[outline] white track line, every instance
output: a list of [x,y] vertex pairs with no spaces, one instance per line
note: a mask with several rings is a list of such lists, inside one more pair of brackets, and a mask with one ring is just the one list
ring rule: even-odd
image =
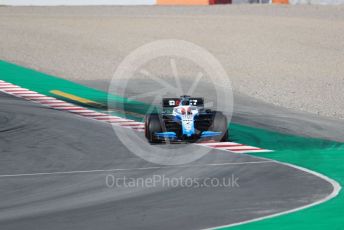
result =
[[16,177],[37,176],[53,175],[74,174],[96,173],[103,172],[128,171],[144,170],[161,169],[187,168],[194,167],[216,167],[232,165],[238,165],[255,164],[276,163],[275,161],[269,160],[263,160],[259,161],[237,162],[224,163],[202,164],[196,165],[192,165],[160,166],[153,167],[131,168],[125,168],[103,169],[90,170],[74,171],[69,171],[47,172],[34,173],[18,174],[14,174],[0,175],[0,178]]
[[[320,204],[330,200],[337,196],[340,192],[341,188],[340,184],[336,181],[324,175],[314,171],[298,166],[287,163],[276,161],[275,160],[276,163],[284,165],[311,174],[324,180],[328,182],[332,185],[333,189],[333,191],[327,196],[313,203],[296,208],[278,213],[262,217],[256,218],[250,220],[234,223],[232,224],[219,226],[208,228],[206,229],[212,229],[227,228],[245,224],[259,221],[276,217],[288,214],[306,209]],[[266,158],[260,157],[255,157],[256,158],[264,160],[268,160]]]

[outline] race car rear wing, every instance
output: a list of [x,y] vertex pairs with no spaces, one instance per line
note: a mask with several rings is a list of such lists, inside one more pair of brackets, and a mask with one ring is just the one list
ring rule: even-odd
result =
[[[174,107],[179,106],[180,102],[181,102],[181,98],[163,98],[162,103],[162,107],[165,108],[170,108]],[[200,108],[204,107],[204,99],[199,97],[195,98],[191,97],[189,99],[189,105],[193,106],[202,107]]]

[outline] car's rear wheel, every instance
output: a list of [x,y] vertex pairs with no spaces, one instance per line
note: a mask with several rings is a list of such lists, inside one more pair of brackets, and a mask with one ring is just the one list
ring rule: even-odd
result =
[[162,132],[163,128],[163,121],[160,115],[158,114],[147,114],[145,118],[145,135],[147,139],[150,143],[161,143],[162,141],[155,136],[155,133]]
[[215,112],[213,117],[213,121],[210,130],[216,132],[220,132],[223,134],[220,136],[218,136],[214,138],[214,140],[222,142],[224,142],[228,141],[228,125],[226,116],[221,112]]

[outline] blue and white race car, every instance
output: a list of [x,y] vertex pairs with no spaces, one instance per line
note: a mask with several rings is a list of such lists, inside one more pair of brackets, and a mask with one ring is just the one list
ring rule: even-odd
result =
[[145,116],[145,136],[150,143],[160,143],[168,141],[185,141],[192,142],[205,139],[212,139],[216,141],[227,141],[228,137],[228,129],[227,118],[222,112],[214,111],[204,108],[204,98],[195,98],[185,95],[178,98],[164,98],[162,101],[163,106],[161,113],[152,113]]

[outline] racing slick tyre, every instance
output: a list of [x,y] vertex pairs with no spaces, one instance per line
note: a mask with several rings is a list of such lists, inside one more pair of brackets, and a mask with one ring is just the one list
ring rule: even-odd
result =
[[222,133],[222,135],[214,138],[214,140],[222,142],[224,142],[228,141],[228,125],[226,116],[221,112],[215,112],[214,115],[212,125],[210,129],[211,131],[220,132]]
[[163,122],[159,115],[160,114],[147,114],[145,118],[145,135],[147,139],[150,143],[160,143],[163,141],[161,140],[160,140],[154,136],[154,133],[158,132],[162,132],[162,122]]

